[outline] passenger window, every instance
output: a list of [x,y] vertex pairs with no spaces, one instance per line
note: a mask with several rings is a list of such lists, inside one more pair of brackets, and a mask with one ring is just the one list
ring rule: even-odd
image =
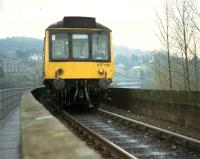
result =
[[64,60],[68,59],[69,55],[69,41],[68,34],[64,33],[56,33],[51,35],[52,45],[52,59],[55,60]]
[[102,32],[100,33],[94,33],[92,36],[92,59],[97,60],[108,60],[108,37],[107,33],[102,33]]
[[89,57],[89,48],[88,35],[86,34],[73,34],[72,37],[72,42],[73,46],[72,50],[73,58],[76,59],[81,59],[79,60],[83,59],[81,60],[88,59]]

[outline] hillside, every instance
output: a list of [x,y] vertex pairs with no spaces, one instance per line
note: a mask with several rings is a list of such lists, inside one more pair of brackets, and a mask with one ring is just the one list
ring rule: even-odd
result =
[[10,38],[0,39],[0,53],[3,54],[13,52],[15,52],[19,50],[33,50],[37,52],[42,52],[43,44],[43,40],[39,39],[32,38],[26,37],[12,37]]

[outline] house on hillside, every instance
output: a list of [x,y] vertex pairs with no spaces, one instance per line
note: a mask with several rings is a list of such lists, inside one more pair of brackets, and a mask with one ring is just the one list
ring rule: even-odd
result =
[[27,74],[29,71],[29,69],[26,64],[21,62],[19,58],[19,60],[13,56],[13,57],[2,55],[0,53],[0,66],[5,74],[5,75],[10,74],[14,74],[12,73],[19,74],[17,73]]

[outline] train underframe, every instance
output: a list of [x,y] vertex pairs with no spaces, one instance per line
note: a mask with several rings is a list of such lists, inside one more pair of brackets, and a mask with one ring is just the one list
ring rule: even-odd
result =
[[66,80],[58,78],[57,78],[53,80],[44,80],[44,84],[49,96],[56,101],[57,105],[61,106],[61,107],[65,108],[76,105],[82,106],[86,106],[90,108],[97,108],[99,104],[100,100],[100,98],[103,94],[111,82],[111,80],[105,79],[86,79],[70,80]]

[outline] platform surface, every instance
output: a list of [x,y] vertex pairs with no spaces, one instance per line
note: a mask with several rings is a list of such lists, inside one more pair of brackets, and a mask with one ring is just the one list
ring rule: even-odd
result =
[[0,121],[0,159],[19,159],[21,158],[20,151],[20,107],[16,107],[3,121]]
[[22,135],[22,158],[25,159],[99,159],[102,157],[98,153],[88,147],[84,142],[79,139],[68,129],[55,118],[37,101],[33,97],[30,92],[26,92],[23,96],[21,102],[21,127]]

